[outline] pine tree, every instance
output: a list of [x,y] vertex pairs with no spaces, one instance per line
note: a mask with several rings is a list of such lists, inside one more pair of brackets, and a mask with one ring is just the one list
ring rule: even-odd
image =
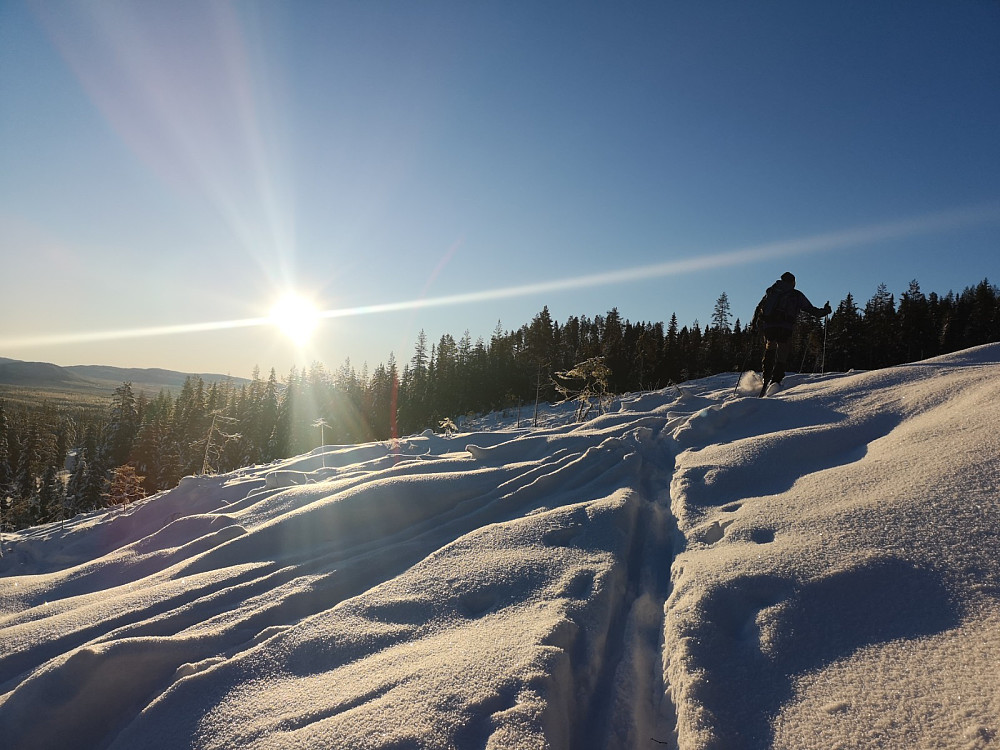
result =
[[133,444],[138,433],[140,425],[137,406],[131,382],[126,381],[114,391],[102,452],[107,465],[114,467],[124,464],[129,460]]
[[11,500],[13,476],[11,465],[8,438],[8,430],[9,426],[4,406],[4,402],[0,399],[0,532],[6,529]]
[[933,331],[929,305],[916,280],[911,280],[908,290],[901,295],[898,313],[900,338],[899,342],[900,352],[905,361],[915,361],[937,354],[936,338]]
[[274,458],[281,458],[293,455],[292,451],[295,423],[295,412],[297,408],[298,394],[299,389],[297,372],[294,366],[289,375],[284,392],[279,404],[275,426],[269,441],[269,453]]
[[55,467],[49,464],[44,471],[38,491],[38,503],[33,524],[39,524],[62,519],[63,506],[65,494],[64,486]]
[[719,297],[718,297],[713,311],[711,328],[716,331],[727,334],[731,332],[731,321],[732,315],[727,293],[723,291]]
[[880,283],[875,294],[867,303],[864,309],[867,357],[867,367],[872,369],[887,366],[897,362],[897,344],[898,336],[894,296],[890,293],[884,283]]
[[37,425],[31,424],[25,433],[18,452],[18,463],[14,480],[14,497],[26,501],[33,497],[37,490],[37,476],[40,457],[39,446],[39,438]]
[[407,432],[415,431],[429,424],[430,414],[429,371],[432,360],[428,358],[426,333],[422,328],[419,332],[413,355],[408,365],[404,370],[400,391],[399,418],[402,429]]
[[991,285],[987,279],[983,279],[974,289],[967,290],[970,310],[965,338],[967,346],[976,346],[1000,340],[1000,308],[997,301],[999,290]]
[[711,325],[705,334],[705,341],[707,346],[706,357],[706,363],[710,372],[719,372],[734,369],[732,347],[731,309],[727,294],[723,292],[716,301],[713,312]]
[[863,334],[863,320],[852,295],[848,293],[835,310],[828,323],[826,365],[826,370],[844,371],[861,366],[859,353]]
[[491,337],[487,352],[487,372],[488,392],[487,401],[492,408],[504,408],[517,403],[514,386],[514,356],[510,335],[504,332],[501,322],[498,320]]
[[263,460],[271,461],[279,457],[273,452],[274,448],[271,439],[277,423],[279,410],[279,388],[275,370],[272,367],[262,395],[260,432],[257,438],[260,442]]
[[204,380],[198,376],[187,376],[174,406],[174,417],[172,427],[172,439],[177,449],[181,475],[196,474],[200,469],[203,462],[204,437],[209,427],[210,417],[208,416]]
[[680,382],[682,378],[681,352],[679,342],[679,329],[676,313],[672,313],[669,321],[664,344],[664,374],[667,380],[674,383]]
[[92,510],[102,507],[102,497],[108,481],[108,471],[103,464],[99,455],[92,458],[86,465],[86,470],[79,498],[81,510],[86,511]]
[[630,353],[626,345],[625,336],[625,326],[617,307],[613,307],[604,319],[604,339],[602,349],[603,363],[608,371],[608,382],[609,390],[614,393],[621,393],[629,390]]
[[147,417],[139,431],[133,447],[131,463],[145,476],[146,489],[153,492],[174,486],[180,477],[179,457],[169,429],[170,416],[169,400],[157,398],[147,411]]
[[77,450],[69,480],[66,489],[64,518],[69,518],[83,511],[87,508],[85,497],[86,480],[88,472],[87,456],[86,449],[81,447]]

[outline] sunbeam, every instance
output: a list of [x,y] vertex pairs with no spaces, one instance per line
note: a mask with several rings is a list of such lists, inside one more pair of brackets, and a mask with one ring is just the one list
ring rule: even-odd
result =
[[94,3],[56,9],[42,5],[37,9],[41,22],[89,98],[141,164],[182,195],[199,194],[205,197],[243,250],[275,284],[289,284],[293,276],[294,214],[287,172],[287,136],[281,117],[284,108],[279,74],[269,67],[263,39],[251,34],[251,27],[232,3],[188,4],[182,10],[168,3],[138,8]]
[[[754,246],[708,255],[695,255],[679,260],[593,274],[459,294],[312,312],[308,312],[309,319],[333,319],[475,303],[554,292],[636,282],[776,259],[864,246],[879,242],[991,222],[1000,219],[1000,204],[993,203],[817,235]],[[234,320],[93,332],[54,334],[0,339],[0,348],[34,347],[183,334],[271,325],[276,325],[274,312],[269,316]]]
[[0,347],[10,348],[76,344],[126,339],[186,334],[269,325],[273,325],[273,319],[268,316],[235,320],[159,326],[103,331],[51,334],[47,334],[25,337],[0,339]]

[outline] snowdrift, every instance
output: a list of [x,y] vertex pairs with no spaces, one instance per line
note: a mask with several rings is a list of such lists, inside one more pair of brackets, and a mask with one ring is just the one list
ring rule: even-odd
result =
[[789,377],[774,398],[733,397],[732,374],[619,400],[610,413],[578,426],[556,413],[534,431],[496,424],[451,437],[427,434],[381,444],[329,447],[278,464],[183,480],[177,488],[131,506],[5,536],[0,567],[0,735],[8,748],[723,748],[992,747],[1000,743],[1000,467],[1000,344],[906,366],[865,373]]

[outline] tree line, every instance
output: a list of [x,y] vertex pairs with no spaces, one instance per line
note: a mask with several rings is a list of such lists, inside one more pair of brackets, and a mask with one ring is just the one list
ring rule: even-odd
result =
[[[250,382],[206,382],[199,376],[189,376],[177,396],[165,390],[152,398],[133,392],[130,382],[119,385],[103,410],[57,409],[46,403],[34,407],[0,403],[0,531],[67,519],[81,512],[121,503],[175,486],[182,476],[227,471],[303,453],[321,444],[347,444],[393,439],[447,423],[462,416],[558,399],[558,373],[568,373],[580,362],[600,362],[609,394],[649,390],[712,374],[759,367],[761,336],[733,316],[727,294],[719,295],[708,324],[679,325],[675,314],[666,322],[629,322],[615,308],[603,315],[571,317],[559,324],[545,308],[517,330],[505,330],[498,324],[489,341],[445,334],[431,344],[421,330],[409,361],[400,369],[393,356],[370,372],[366,366],[359,372],[348,361],[332,372],[319,363],[291,371],[280,381],[273,369],[266,379],[256,369]],[[873,369],[916,360],[1000,340],[1000,290],[985,280],[958,293],[924,294],[915,280],[897,301],[883,283],[862,307],[848,293],[826,322],[803,318],[796,328],[796,361],[788,369],[803,371]]]

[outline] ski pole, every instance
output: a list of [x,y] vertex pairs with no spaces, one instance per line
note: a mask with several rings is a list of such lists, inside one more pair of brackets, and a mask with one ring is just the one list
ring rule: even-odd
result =
[[827,333],[829,321],[829,315],[824,317],[824,328],[823,347],[821,361],[821,374],[825,374],[825,360],[827,337]]

